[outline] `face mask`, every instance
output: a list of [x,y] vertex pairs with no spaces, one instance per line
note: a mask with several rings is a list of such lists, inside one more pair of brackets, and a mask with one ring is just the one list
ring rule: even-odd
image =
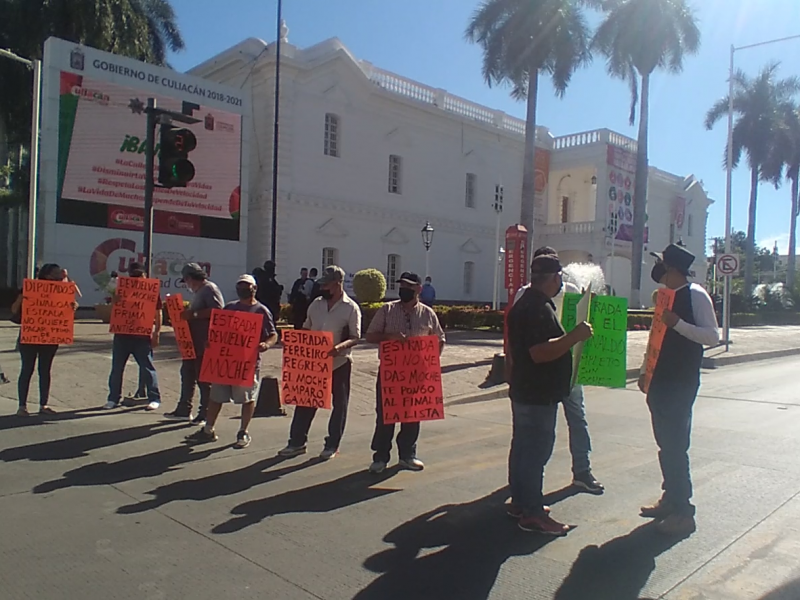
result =
[[667,270],[666,266],[661,262],[655,264],[651,271],[651,278],[655,283],[660,284],[662,279],[666,274]]
[[244,288],[240,288],[236,287],[236,292],[239,299],[243,300],[247,300],[253,298],[253,293],[252,289]]
[[415,295],[414,290],[410,288],[400,288],[399,293],[400,300],[404,303],[409,303],[414,299]]
[[331,291],[329,290],[321,290],[320,294],[323,299],[328,300],[332,299],[333,295]]

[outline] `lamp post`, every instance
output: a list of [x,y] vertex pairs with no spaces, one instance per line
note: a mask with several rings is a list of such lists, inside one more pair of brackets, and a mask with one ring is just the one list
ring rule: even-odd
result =
[[36,226],[38,191],[39,143],[39,125],[41,106],[40,98],[42,81],[41,72],[41,61],[25,59],[8,50],[0,49],[0,56],[22,63],[33,70],[31,137],[30,152],[29,156],[30,168],[28,231],[27,258],[26,273],[28,278],[35,278],[36,258],[35,252],[36,244]]
[[499,303],[498,298],[498,277],[499,263],[502,250],[500,246],[501,215],[503,210],[503,189],[502,185],[497,185],[495,191],[495,197],[493,206],[496,216],[496,225],[495,248],[498,252],[498,256],[494,268],[493,301],[493,310],[498,310]]
[[[731,238],[732,220],[732,195],[733,161],[734,87],[734,71],[735,53],[739,51],[786,41],[800,39],[800,34],[738,47],[730,45],[729,80],[728,130],[727,143],[726,178],[725,233],[725,252],[729,254],[733,251]],[[724,276],[723,305],[723,335],[726,351],[729,351],[730,339],[730,312],[731,276]]]
[[277,238],[278,181],[278,173],[279,159],[278,155],[279,145],[279,113],[280,89],[281,43],[284,36],[284,24],[282,18],[282,0],[278,0],[277,5],[277,30],[276,53],[275,88],[274,93],[274,120],[273,127],[274,131],[273,144],[272,189],[271,242],[270,253],[270,257],[273,262],[276,262]]
[[432,244],[434,229],[428,220],[425,225],[421,231],[422,238],[426,253],[426,264],[425,273],[426,279],[429,275],[429,251]]

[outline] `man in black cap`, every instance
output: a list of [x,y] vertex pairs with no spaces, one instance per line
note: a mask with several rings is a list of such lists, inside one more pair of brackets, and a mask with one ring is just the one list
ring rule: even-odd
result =
[[[688,452],[690,441],[692,411],[699,387],[704,345],[716,345],[719,341],[719,333],[713,304],[705,289],[688,281],[691,266],[695,259],[694,255],[682,246],[671,244],[661,253],[651,253],[657,260],[650,274],[654,282],[675,291],[672,309],[664,311],[662,319],[667,328],[647,393],[647,403],[651,413],[652,427],[659,450],[659,460],[663,478],[661,499],[652,506],[641,507],[641,516],[658,520],[657,528],[663,533],[671,535],[687,535],[695,531],[695,507],[691,504],[692,488]],[[644,372],[639,381],[639,387],[644,392]]]
[[[409,338],[436,335],[439,339],[439,353],[443,350],[445,342],[445,334],[433,309],[421,303],[419,297],[422,287],[422,281],[419,275],[405,271],[398,280],[400,300],[384,304],[371,320],[366,336],[366,342],[376,344],[391,340],[403,341]],[[371,473],[380,473],[385,470],[390,459],[390,454],[395,428],[395,424],[384,424],[383,419],[382,396],[379,376],[376,388],[376,425],[371,447],[374,452],[373,461],[369,469]],[[424,470],[424,463],[416,457],[416,445],[420,430],[420,422],[401,423],[397,441],[400,468],[418,471]]]
[[560,260],[556,254],[541,254],[533,259],[531,267],[531,283],[529,288],[510,310],[507,323],[508,343],[509,394],[512,402],[512,438],[509,459],[509,484],[511,491],[511,504],[506,508],[510,516],[517,518],[520,529],[556,536],[566,535],[570,527],[554,520],[543,503],[543,484],[544,468],[551,456],[554,445],[558,405],[569,395],[572,372],[572,347],[592,336],[592,329],[588,323],[581,322],[569,334],[565,332],[558,318],[552,300],[561,290],[563,285]]
[[[172,413],[166,413],[165,417],[172,420],[192,421],[194,425],[204,426],[210,397],[211,384],[198,381],[208,336],[211,314],[212,309],[222,309],[224,305],[224,298],[218,286],[209,280],[206,272],[198,263],[188,263],[181,269],[182,280],[193,295],[189,308],[181,313],[181,318],[188,322],[196,355],[195,359],[183,360],[180,371],[181,379],[181,394],[177,408]],[[197,416],[193,419],[192,408],[195,386],[200,388],[200,406]]]

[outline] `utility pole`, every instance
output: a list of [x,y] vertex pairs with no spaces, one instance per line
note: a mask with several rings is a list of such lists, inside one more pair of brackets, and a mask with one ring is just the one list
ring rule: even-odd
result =
[[279,147],[279,118],[280,84],[281,51],[282,31],[282,0],[278,0],[277,7],[277,31],[276,54],[275,89],[274,100],[274,125],[273,148],[272,189],[271,245],[270,252],[270,259],[276,263],[277,237],[278,195],[278,175],[279,159],[278,155]]

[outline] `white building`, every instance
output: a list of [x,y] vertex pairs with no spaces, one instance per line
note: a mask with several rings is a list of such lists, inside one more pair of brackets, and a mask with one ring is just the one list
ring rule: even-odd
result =
[[[352,273],[364,268],[378,268],[387,275],[390,297],[394,295],[394,278],[406,269],[424,274],[426,261],[420,231],[428,220],[436,231],[428,259],[439,299],[490,303],[497,258],[495,196],[499,189],[504,199],[501,230],[519,221],[525,121],[383,70],[357,58],[335,37],[304,50],[282,42],[279,156],[277,261],[279,279],[288,287],[301,266],[320,267],[335,263]],[[543,127],[537,128],[537,189],[540,199],[533,244],[554,246],[566,262],[590,260],[602,265],[620,295],[627,295],[630,284],[630,244],[624,188],[632,184],[635,141],[605,129],[557,138]],[[275,45],[250,38],[190,70],[192,74],[245,89],[252,97],[253,118],[248,247],[250,269],[269,257],[271,218],[275,58]],[[680,237],[697,256],[698,279],[705,277],[705,232],[709,200],[696,178],[675,176],[652,168],[648,196],[649,249],[658,250]],[[643,299],[653,289],[648,276],[652,260],[648,255],[643,276]],[[622,239],[612,250],[609,234],[615,224]],[[610,205],[618,216],[610,218]]]

